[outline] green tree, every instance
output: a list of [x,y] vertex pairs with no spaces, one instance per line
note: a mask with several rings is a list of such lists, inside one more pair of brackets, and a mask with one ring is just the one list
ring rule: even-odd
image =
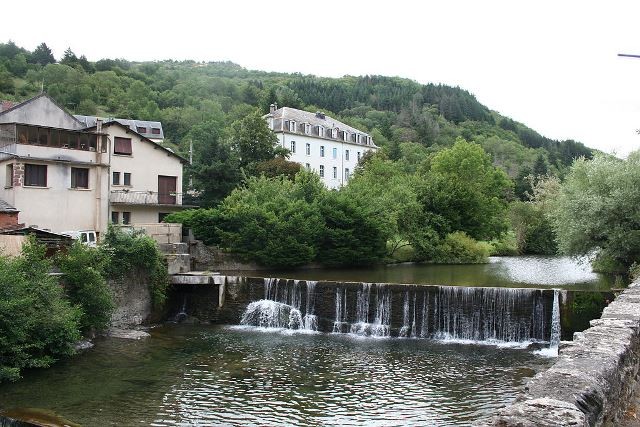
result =
[[351,265],[367,265],[379,262],[383,259],[386,253],[386,234],[378,222],[372,220],[365,209],[357,203],[345,193],[339,192],[327,192],[320,205],[320,211],[325,223],[325,227],[320,244],[318,261],[328,266]]
[[506,196],[512,187],[512,183],[503,171],[494,167],[488,154],[477,144],[458,139],[454,146],[436,153],[431,160],[424,175],[424,179],[418,194],[425,213],[430,213],[434,216],[432,221],[438,234],[443,237],[453,231],[463,231],[474,239],[487,240],[498,236],[506,230]]
[[[302,187],[310,187],[307,179],[293,182],[283,178],[270,179],[265,177],[256,178],[252,177],[247,180],[246,187],[235,190],[219,207],[220,218],[219,233],[222,246],[244,259],[256,262],[262,265],[276,267],[293,267],[307,264],[316,258],[318,242],[323,230],[323,219],[315,203],[305,200],[304,195],[310,192]],[[319,182],[310,186],[318,189]]]
[[271,178],[280,176],[284,176],[292,180],[294,179],[295,175],[301,171],[301,165],[298,163],[286,160],[284,157],[279,156],[256,164],[256,173],[259,175],[263,175]]
[[553,225],[558,237],[559,247],[562,252],[573,255],[585,255],[595,251],[597,255],[595,267],[601,270],[613,272],[623,272],[640,259],[640,211],[638,207],[640,203],[640,152],[636,151],[630,154],[625,161],[609,156],[599,155],[590,161],[583,158],[575,161],[561,188],[557,200],[553,205]]
[[212,119],[194,126],[185,138],[193,143],[193,152],[194,162],[188,169],[188,174],[193,180],[193,189],[197,194],[198,202],[204,206],[214,206],[221,202],[241,181],[237,152],[232,150],[231,146],[225,142],[221,133],[220,124]]
[[40,43],[42,44],[38,45],[31,55],[31,62],[44,66],[48,64],[52,64],[55,63],[55,59],[50,48],[44,43]]
[[236,153],[238,153],[241,167],[245,169],[251,175],[255,173],[255,168],[258,163],[273,159],[277,155],[286,156],[287,151],[276,145],[278,140],[276,136],[268,127],[267,123],[262,117],[258,110],[233,123],[231,127],[231,139],[232,145]]

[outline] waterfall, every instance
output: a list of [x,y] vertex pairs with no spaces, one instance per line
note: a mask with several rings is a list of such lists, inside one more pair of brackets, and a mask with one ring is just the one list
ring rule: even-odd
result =
[[241,321],[243,325],[306,331],[322,331],[338,333],[349,333],[362,336],[387,337],[426,338],[457,342],[509,343],[523,346],[535,342],[550,342],[550,349],[557,349],[560,335],[560,312],[559,291],[554,291],[552,300],[551,293],[537,289],[513,288],[483,288],[444,286],[401,286],[366,283],[336,285],[329,296],[320,293],[327,290],[326,286],[318,287],[316,281],[292,280],[264,278],[264,298],[248,305]]
[[371,326],[369,323],[369,314],[371,290],[372,283],[361,283],[360,288],[357,292],[356,303],[356,323],[351,324],[350,331],[352,333],[360,335],[369,335],[371,331]]
[[552,315],[551,328],[550,341],[549,339],[550,345],[549,349],[553,356],[557,356],[558,354],[561,332],[560,316],[559,299],[559,290],[555,289],[554,292]]
[[515,342],[522,343],[544,340],[544,311],[541,299],[542,295],[540,291],[529,289],[491,288],[440,287],[434,301],[434,323],[432,330],[434,338],[448,340],[502,342]]
[[304,319],[303,324],[303,329],[312,331],[316,331],[318,328],[317,321],[317,317],[314,313],[315,313],[315,287],[318,281],[313,281],[307,280],[306,283],[307,287],[306,302],[306,307]]
[[422,318],[422,322],[420,336],[421,338],[425,338],[429,337],[429,314],[428,295],[425,291],[423,297]]
[[306,306],[303,314],[302,307],[302,288],[299,280],[288,280],[272,278],[264,278],[264,298],[250,303],[247,307],[241,319],[240,324],[268,328],[316,331],[318,327],[315,312],[315,286],[317,282],[311,281],[306,281]]
[[399,332],[399,337],[408,337],[410,333],[410,321],[409,304],[410,306],[409,299],[409,291],[405,291],[404,295],[403,310],[403,325]]
[[387,286],[381,284],[377,286],[376,299],[377,301],[376,314],[371,330],[371,336],[384,337],[390,336],[391,299],[391,293]]
[[336,288],[335,305],[335,320],[333,326],[333,333],[340,333],[345,332],[346,327],[348,327],[347,316],[347,306],[346,289],[341,287]]

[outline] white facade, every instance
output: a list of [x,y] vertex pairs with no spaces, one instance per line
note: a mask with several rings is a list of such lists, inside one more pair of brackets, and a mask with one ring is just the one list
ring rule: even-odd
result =
[[279,145],[291,152],[289,160],[297,163],[319,174],[324,184],[329,188],[333,189],[338,188],[346,184],[353,173],[359,161],[366,152],[378,150],[369,135],[336,120],[321,113],[313,113],[285,107],[274,111],[265,116],[269,126],[277,135]]
[[[60,232],[78,230],[95,230],[101,233],[106,231],[109,221],[124,224],[159,223],[162,216],[182,208],[182,167],[184,159],[117,122],[105,123],[101,131],[96,128],[83,129],[80,123],[46,96],[41,96],[15,107],[14,111],[0,114],[0,197],[20,211],[19,221],[28,225]],[[52,127],[63,122],[64,128]],[[116,182],[114,172],[118,173]]]

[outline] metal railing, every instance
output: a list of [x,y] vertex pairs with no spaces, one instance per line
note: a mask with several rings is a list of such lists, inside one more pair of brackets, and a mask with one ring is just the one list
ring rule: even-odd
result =
[[152,191],[138,191],[128,190],[112,190],[110,196],[110,202],[117,204],[142,205],[182,205],[182,193],[171,192],[169,193],[160,193]]

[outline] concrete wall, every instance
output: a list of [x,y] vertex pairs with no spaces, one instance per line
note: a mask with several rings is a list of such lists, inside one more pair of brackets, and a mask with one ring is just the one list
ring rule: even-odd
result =
[[46,96],[40,96],[23,106],[12,111],[0,115],[0,123],[8,123],[12,122],[57,128],[66,129],[81,129],[83,127],[74,117],[62,110]]
[[580,333],[576,333],[573,341],[562,347],[556,363],[548,370],[537,375],[527,384],[523,393],[514,404],[498,411],[493,417],[479,422],[475,426],[586,426],[615,425],[622,415],[637,385],[640,365],[640,281],[636,281],[620,294],[603,312],[602,317],[591,321],[591,327]]

